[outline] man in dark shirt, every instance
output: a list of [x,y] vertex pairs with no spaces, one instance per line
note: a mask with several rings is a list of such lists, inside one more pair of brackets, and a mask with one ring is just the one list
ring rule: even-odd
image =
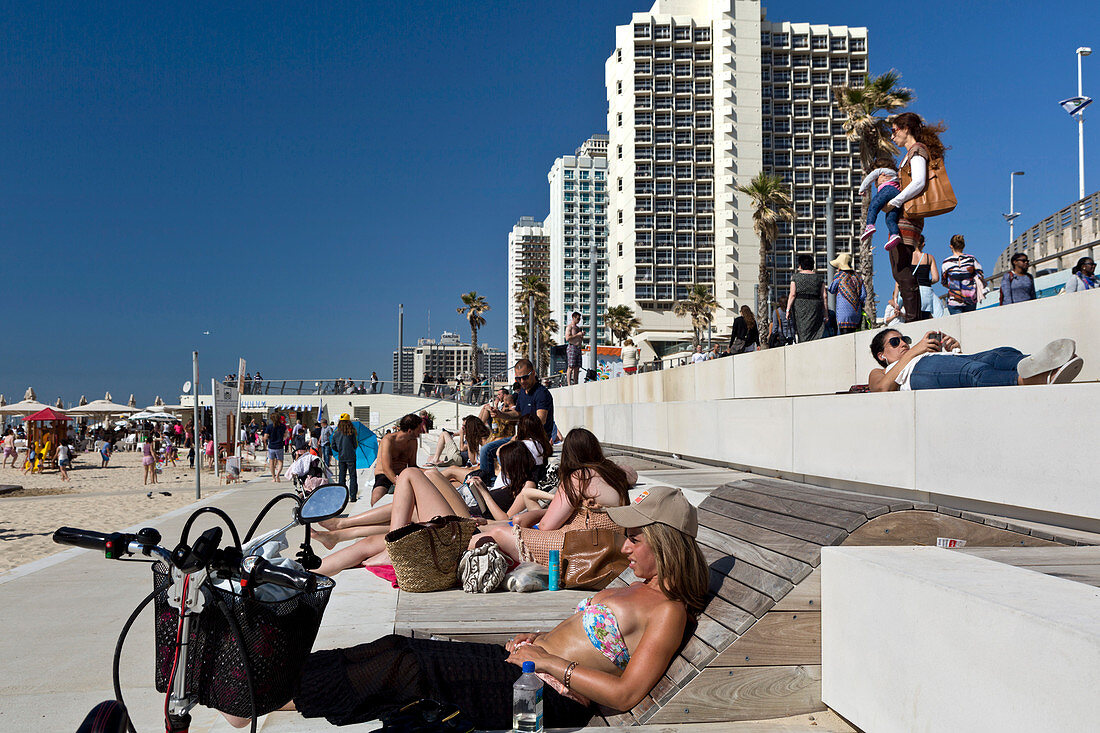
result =
[[276,414],[272,416],[272,421],[264,428],[264,433],[268,456],[268,460],[274,483],[280,482],[280,476],[283,464],[286,428],[280,415]]
[[[514,364],[515,377],[521,388],[515,395],[516,407],[515,411],[490,410],[491,415],[517,419],[522,415],[533,414],[540,418],[548,438],[552,437],[554,429],[554,416],[553,397],[547,388],[542,385],[531,361],[527,359],[520,359]],[[496,453],[500,446],[508,442],[511,438],[503,438],[488,443],[481,448],[479,464],[481,468],[479,472],[486,486],[492,486],[495,480],[495,467]]]

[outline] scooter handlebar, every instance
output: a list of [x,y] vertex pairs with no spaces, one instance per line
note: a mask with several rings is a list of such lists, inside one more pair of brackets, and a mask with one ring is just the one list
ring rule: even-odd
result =
[[273,565],[263,558],[256,557],[248,576],[259,584],[267,583],[303,592],[311,592],[316,590],[316,576],[311,573],[299,571],[291,568]]
[[54,543],[70,545],[87,549],[104,551],[111,536],[110,534],[89,530],[69,527],[62,527],[55,531],[53,538]]

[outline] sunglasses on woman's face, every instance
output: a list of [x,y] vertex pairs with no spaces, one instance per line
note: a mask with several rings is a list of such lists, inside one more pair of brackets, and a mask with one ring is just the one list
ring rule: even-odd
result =
[[890,338],[887,342],[890,347],[896,348],[903,342],[909,346],[912,342],[911,338],[907,336],[896,336]]

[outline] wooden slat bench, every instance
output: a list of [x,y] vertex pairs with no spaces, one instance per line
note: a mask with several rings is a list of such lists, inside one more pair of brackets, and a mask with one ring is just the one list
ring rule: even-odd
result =
[[[801,483],[752,475],[717,487],[699,506],[699,542],[711,571],[711,598],[669,669],[645,699],[631,710],[607,715],[593,723],[621,726],[760,720],[821,711],[820,592],[819,563],[823,545],[934,545],[938,536],[967,540],[967,547],[1062,547],[1086,543],[1072,536],[1060,537],[1051,531],[937,505],[819,487]],[[522,631],[546,630],[570,614],[586,592],[466,594],[458,590],[428,594],[399,594],[396,625],[397,633],[500,643]],[[612,583],[620,586],[635,581],[630,569]],[[1077,574],[1090,575],[1080,568],[1073,568]]]
[[[1010,524],[1004,520],[930,504],[824,488],[791,481],[753,476],[717,488],[699,505],[699,541],[711,569],[711,599],[692,634],[661,681],[641,703],[629,711],[604,717],[608,725],[670,724],[757,720],[825,710],[820,698],[820,549],[832,545],[934,545],[938,536],[965,539],[970,547],[1051,547],[1078,544],[1075,539]],[[626,572],[614,584],[633,581]]]

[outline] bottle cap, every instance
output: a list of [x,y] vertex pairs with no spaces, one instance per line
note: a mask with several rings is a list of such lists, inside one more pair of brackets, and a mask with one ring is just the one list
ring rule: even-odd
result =
[[522,667],[522,673],[535,673],[535,665],[533,661],[524,661]]

